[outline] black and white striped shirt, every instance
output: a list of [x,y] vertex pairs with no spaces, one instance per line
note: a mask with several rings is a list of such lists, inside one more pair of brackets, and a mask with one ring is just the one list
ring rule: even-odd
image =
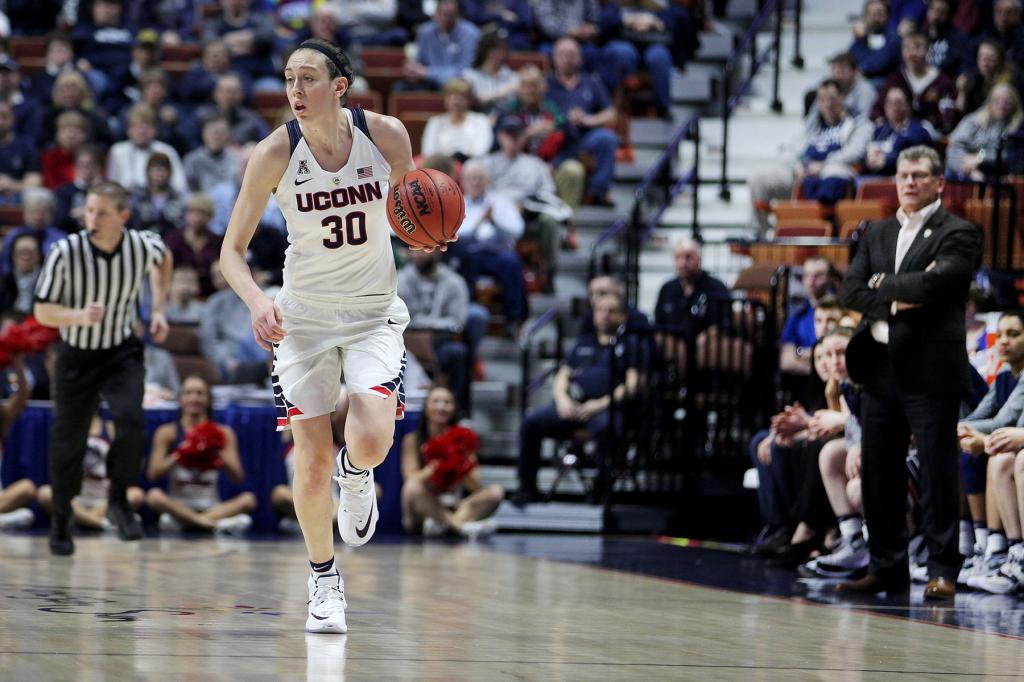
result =
[[76,348],[94,350],[114,348],[133,335],[139,301],[145,281],[151,269],[164,261],[166,246],[155,232],[125,229],[119,246],[111,253],[103,252],[92,244],[84,231],[70,235],[54,244],[47,255],[36,285],[36,301],[59,304],[74,309],[81,309],[93,301],[105,305],[105,315],[102,321],[94,325],[61,327],[60,336],[65,342]]

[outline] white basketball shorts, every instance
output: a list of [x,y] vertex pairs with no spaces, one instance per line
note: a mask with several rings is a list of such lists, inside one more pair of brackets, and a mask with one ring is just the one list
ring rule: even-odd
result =
[[403,333],[410,320],[406,304],[396,296],[389,304],[312,300],[282,289],[275,299],[281,312],[286,336],[274,349],[273,388],[277,410],[277,429],[288,429],[291,420],[310,418],[334,412],[343,378],[350,393],[375,395],[385,399],[397,392],[396,420],[404,418],[405,400],[403,377],[406,362]]

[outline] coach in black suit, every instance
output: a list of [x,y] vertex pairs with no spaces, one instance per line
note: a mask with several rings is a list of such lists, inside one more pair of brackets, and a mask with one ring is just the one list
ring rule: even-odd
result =
[[969,285],[980,258],[981,234],[976,227],[942,209],[940,195],[944,185],[941,159],[933,149],[917,145],[902,152],[898,158],[896,180],[900,208],[895,217],[868,225],[842,287],[843,304],[864,314],[864,320],[847,351],[847,365],[851,378],[865,387],[862,403],[862,491],[871,557],[867,578],[837,586],[844,592],[907,592],[909,581],[905,525],[907,473],[905,461],[911,433],[915,436],[920,461],[923,528],[929,552],[929,579],[925,598],[953,598],[962,558],[958,550],[958,447],[956,431],[960,398],[970,390],[965,334],[965,306]]

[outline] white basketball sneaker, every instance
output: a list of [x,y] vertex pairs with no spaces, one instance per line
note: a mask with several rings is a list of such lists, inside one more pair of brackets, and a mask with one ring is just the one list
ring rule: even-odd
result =
[[336,567],[334,573],[316,576],[312,572],[308,579],[308,615],[305,627],[305,632],[343,634],[347,632],[347,625],[345,615],[347,604],[344,594],[344,583]]
[[379,518],[373,472],[372,468],[360,474],[352,474],[344,464],[346,449],[342,448],[338,455],[338,474],[335,478],[340,487],[341,495],[337,519],[340,536],[347,545],[354,547],[362,546],[372,538]]

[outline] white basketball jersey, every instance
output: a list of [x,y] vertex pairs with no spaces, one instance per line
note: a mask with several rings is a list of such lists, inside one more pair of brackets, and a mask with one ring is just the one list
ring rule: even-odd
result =
[[278,185],[275,196],[287,223],[288,242],[283,275],[284,288],[298,295],[332,300],[357,298],[363,303],[371,303],[378,299],[383,304],[389,304],[395,296],[397,276],[390,238],[391,231],[386,215],[386,204],[389,188],[390,165],[367,134],[362,110],[345,109],[352,135],[352,149],[347,163],[337,172],[329,172],[321,168],[308,147],[296,121],[288,122],[292,152],[289,164]]

